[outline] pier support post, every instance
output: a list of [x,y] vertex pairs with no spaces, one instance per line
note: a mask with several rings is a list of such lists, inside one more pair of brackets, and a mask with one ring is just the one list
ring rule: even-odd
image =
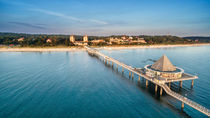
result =
[[113,67],[113,61],[112,63],[112,69]]
[[124,68],[122,66],[122,73],[124,73]]
[[129,79],[131,76],[131,72],[129,70]]
[[138,80],[140,83],[140,74]]
[[171,86],[171,82],[168,83],[170,89]]
[[179,86],[180,84],[180,88],[182,88],[182,81],[180,81]]
[[160,96],[162,96],[162,87],[160,87]]
[[107,59],[105,59],[105,63],[107,66]]
[[146,87],[148,87],[148,80],[146,80]]
[[132,81],[134,78],[134,73],[132,73]]
[[155,92],[156,94],[157,90],[158,87],[156,83],[155,88]]
[[118,72],[118,64],[116,64],[116,69]]
[[182,102],[181,107],[182,111],[184,108],[184,102]]
[[191,88],[193,88],[194,82],[194,80],[192,80],[191,84]]

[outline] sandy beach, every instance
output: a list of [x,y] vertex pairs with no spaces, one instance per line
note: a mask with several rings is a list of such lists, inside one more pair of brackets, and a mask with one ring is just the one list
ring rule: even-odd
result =
[[204,44],[184,44],[170,45],[135,45],[121,46],[110,46],[98,47],[98,49],[112,50],[123,49],[134,49],[149,48],[166,48],[181,47],[185,47],[200,46],[205,46],[210,45],[210,43],[206,43]]
[[[74,51],[83,51],[86,49],[79,47],[72,47],[70,48],[66,47],[68,48],[63,47],[59,48],[60,47],[46,47],[40,48],[28,47],[16,48],[18,47],[12,48],[2,47],[1,49],[0,47],[0,52],[50,52],[52,51],[57,52]],[[165,48],[180,47],[184,47],[199,46],[203,46],[210,45],[210,43],[206,43],[204,44],[186,44],[170,45],[132,45],[124,46],[126,45],[120,46],[107,46],[99,47],[95,47],[93,48],[100,49],[110,50],[125,49],[134,49],[151,48]]]

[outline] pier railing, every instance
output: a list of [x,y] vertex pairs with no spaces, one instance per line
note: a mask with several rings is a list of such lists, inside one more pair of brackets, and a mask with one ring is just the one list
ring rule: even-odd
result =
[[121,62],[119,62],[119,61],[107,56],[101,53],[95,49],[91,48],[87,46],[85,46],[86,49],[88,53],[95,56],[100,57],[107,61],[114,63],[128,70],[133,73],[137,74],[137,75],[142,77],[158,86],[162,87],[161,89],[163,88],[167,94],[180,101],[183,103],[184,103],[197,110],[206,115],[210,117],[210,110],[195,102],[175,92],[170,89],[165,83],[165,81],[158,81],[155,79],[148,76],[143,73],[138,71],[134,68],[131,66],[129,66]]
[[173,91],[165,84],[162,85],[162,86],[166,93],[175,98],[190,106],[195,109],[209,116],[210,116],[210,110],[195,102],[177,93]]

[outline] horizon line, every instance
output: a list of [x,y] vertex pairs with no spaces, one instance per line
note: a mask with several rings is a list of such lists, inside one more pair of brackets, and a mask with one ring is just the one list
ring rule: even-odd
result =
[[[156,34],[158,35],[146,34],[133,35],[123,34],[110,34],[112,35],[87,35],[89,36],[95,36],[102,37],[117,36],[124,36],[122,35],[127,36],[169,36],[184,37],[210,37],[210,35],[208,36],[194,35],[179,36],[175,35],[169,35],[171,34],[164,35]],[[60,33],[33,33],[19,32],[4,32],[0,31],[0,33],[6,33],[21,34],[29,34],[34,35],[32,34],[37,35],[70,35],[81,36],[86,35],[88,34],[83,33],[85,34],[71,34],[73,33],[68,34],[62,33],[64,34]]]

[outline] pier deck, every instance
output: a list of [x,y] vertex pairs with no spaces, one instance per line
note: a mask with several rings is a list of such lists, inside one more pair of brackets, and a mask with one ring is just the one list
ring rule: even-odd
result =
[[168,80],[164,79],[165,80],[160,80],[150,77],[145,74],[144,73],[142,69],[137,69],[116,60],[101,53],[97,50],[89,47],[87,46],[85,46],[86,49],[89,54],[92,55],[96,56],[103,59],[107,62],[107,61],[111,63],[111,62],[116,64],[124,69],[124,68],[128,70],[130,74],[131,71],[132,73],[144,78],[148,81],[149,81],[161,87],[161,93],[163,88],[167,94],[178,100],[182,102],[182,107],[184,107],[184,103],[197,110],[206,115],[210,117],[210,110],[195,102],[173,91],[166,85],[166,83],[180,81],[196,79],[198,78],[197,76],[193,76],[189,74],[185,73],[183,73],[183,77],[178,79],[172,79]]
[[[180,81],[191,80],[197,79],[199,77],[191,75],[187,73],[183,73],[181,78],[175,79],[170,79],[158,80],[160,81],[164,81],[164,83],[176,82]],[[135,67],[135,70],[142,74],[144,74],[144,72],[143,68],[138,68],[136,69]]]

